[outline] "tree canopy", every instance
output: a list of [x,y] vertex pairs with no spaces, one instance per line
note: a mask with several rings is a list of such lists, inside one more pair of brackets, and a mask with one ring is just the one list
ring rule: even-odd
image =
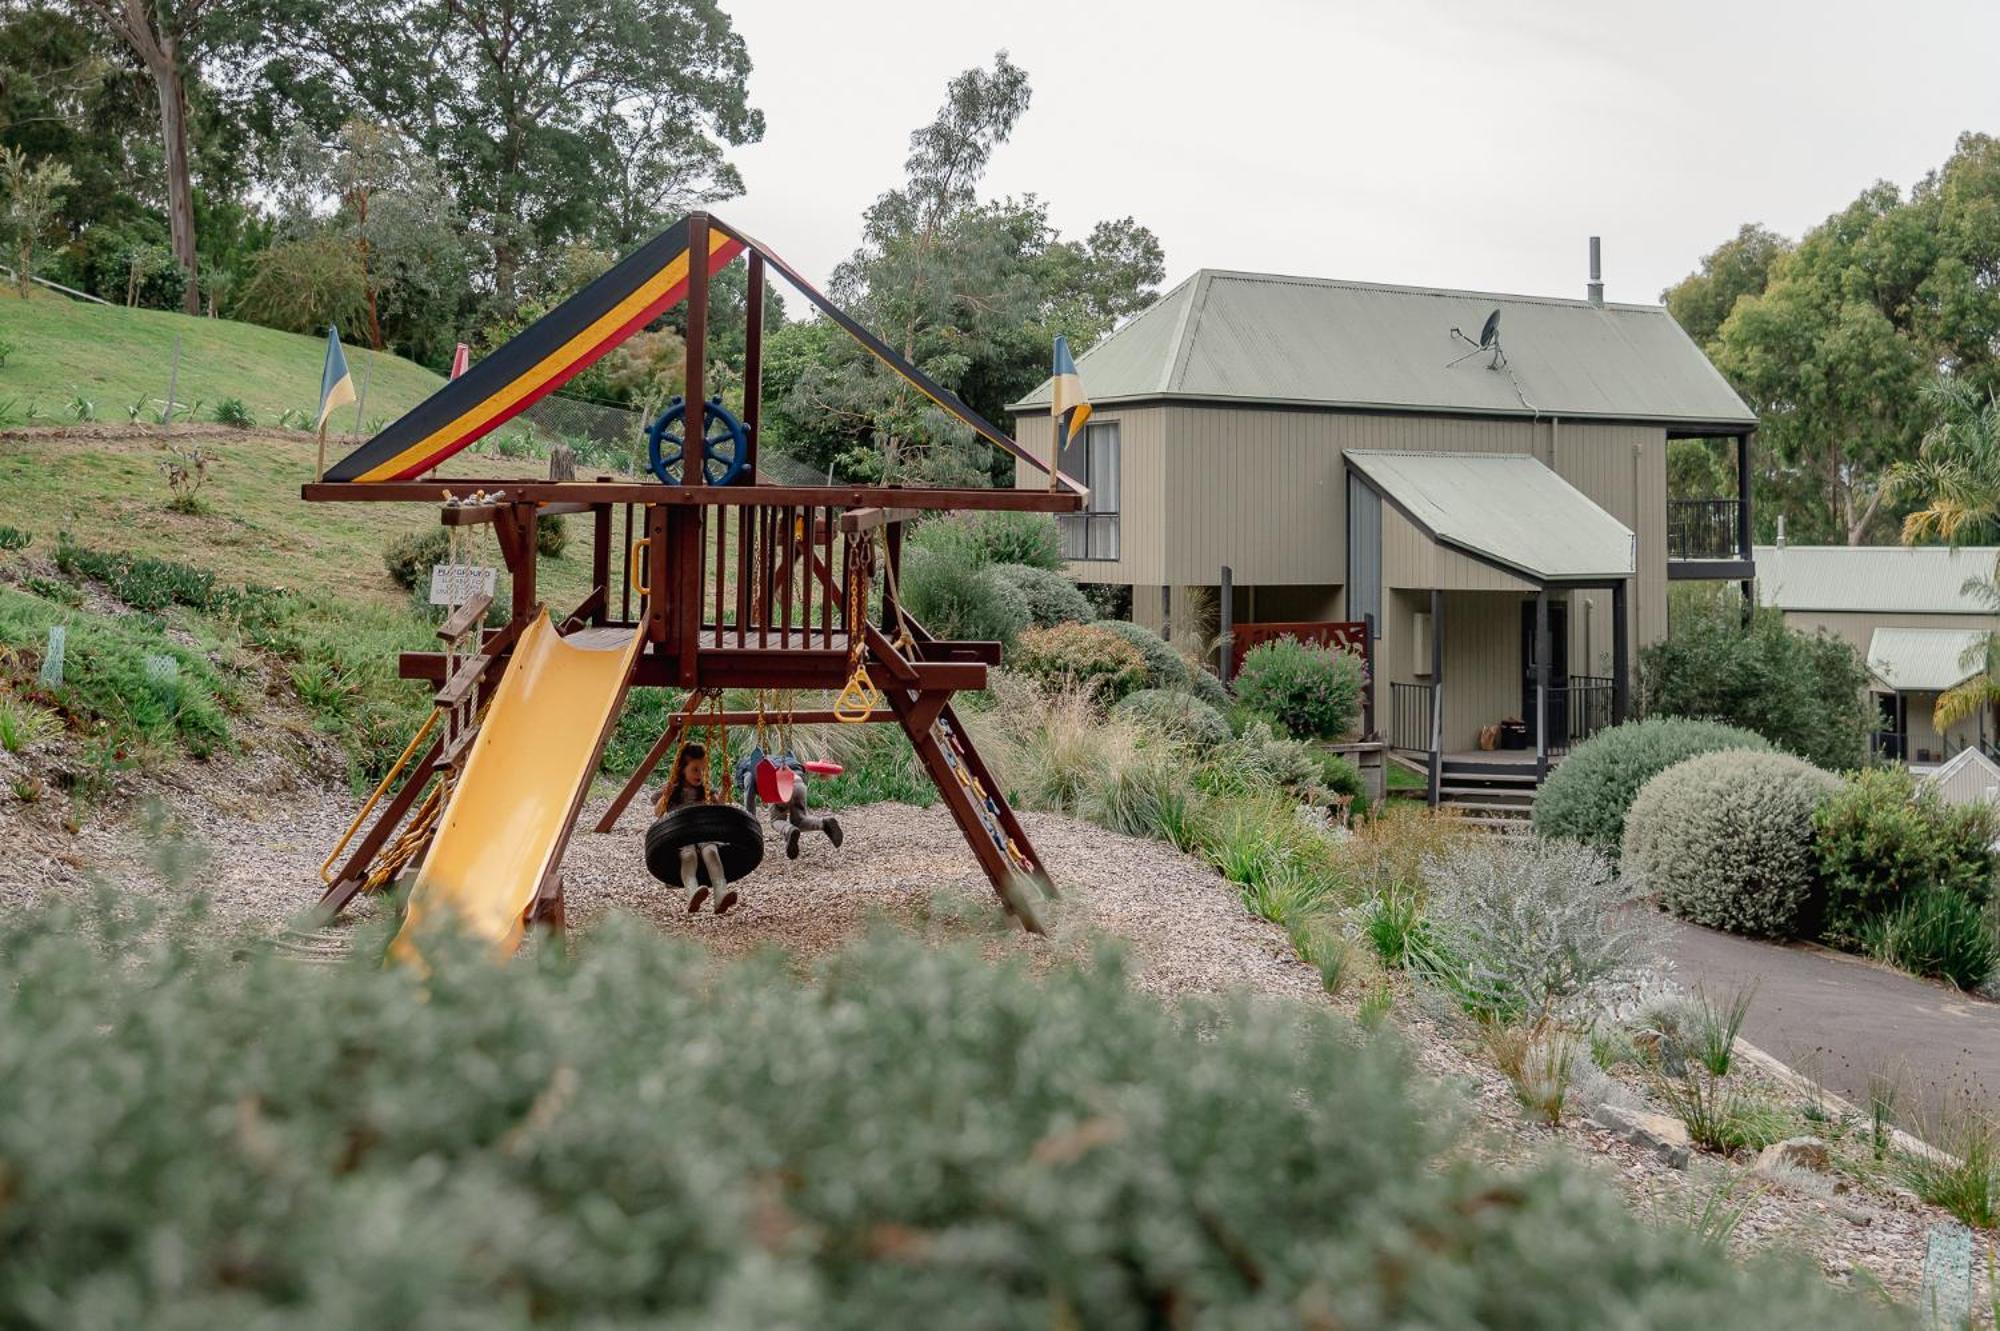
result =
[[[1028,76],[1002,51],[989,67],[969,69],[952,80],[936,117],[912,133],[903,183],[883,193],[863,216],[861,245],[833,276],[833,296],[907,358],[991,420],[1002,419],[1005,406],[1043,377],[1053,336],[1066,333],[1079,350],[1151,300],[1164,273],[1163,251],[1153,233],[1129,217],[1098,223],[1082,241],[1064,240],[1049,220],[1047,204],[1037,196],[982,200],[977,190],[994,153],[1010,136],[1032,99]],[[857,478],[974,482],[1004,474],[1004,465],[960,425],[851,342],[802,324],[773,348],[766,390],[774,404],[773,442],[809,462]]]
[[2000,139],[1967,132],[1949,159],[1906,194],[1890,183],[1876,183],[1794,244],[1752,224],[1703,259],[1697,271],[1663,294],[1669,308],[1760,416],[1759,520],[1766,531],[1782,512],[1797,539],[1856,543],[1890,537],[1903,516],[1882,481],[1887,470],[1914,457],[1937,412],[1925,388],[1938,373],[1984,394],[2000,383]]

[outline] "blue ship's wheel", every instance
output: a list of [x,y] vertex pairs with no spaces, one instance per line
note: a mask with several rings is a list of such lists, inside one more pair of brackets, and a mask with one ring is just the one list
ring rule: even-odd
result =
[[[747,464],[747,433],[742,423],[724,407],[719,396],[709,400],[702,413],[705,445],[704,479],[711,485],[731,485],[741,478]],[[681,484],[685,444],[683,423],[687,408],[683,399],[676,396],[648,430],[649,462],[651,470],[664,483]]]

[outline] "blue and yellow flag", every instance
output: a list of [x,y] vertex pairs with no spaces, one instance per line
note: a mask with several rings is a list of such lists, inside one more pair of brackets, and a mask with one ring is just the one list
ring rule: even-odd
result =
[[329,415],[339,406],[356,400],[355,388],[337,332],[337,328],[330,326],[322,380],[317,428],[323,428]]
[[1063,450],[1072,445],[1081,434],[1092,412],[1091,406],[1085,395],[1066,337],[1059,335],[1054,339],[1052,401],[1052,413],[1055,424],[1054,451],[1050,468],[1052,490],[1055,485]]

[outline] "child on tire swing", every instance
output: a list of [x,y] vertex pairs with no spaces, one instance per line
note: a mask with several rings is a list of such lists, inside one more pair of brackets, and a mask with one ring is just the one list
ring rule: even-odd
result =
[[[713,913],[718,916],[726,914],[739,901],[738,889],[725,878],[717,843],[710,841],[682,847],[679,852],[679,869],[682,885],[688,893],[687,912],[696,914],[711,895],[711,888],[699,883],[700,870],[706,868],[713,890]],[[708,786],[709,762],[704,744],[689,741],[678,750],[668,782],[659,790],[654,801],[655,816],[659,818],[680,807],[713,802]]]

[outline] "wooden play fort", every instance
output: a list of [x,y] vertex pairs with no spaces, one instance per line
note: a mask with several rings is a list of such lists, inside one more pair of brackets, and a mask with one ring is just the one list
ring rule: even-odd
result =
[[[492,525],[511,579],[506,623],[488,628],[490,597],[475,594],[439,628],[440,651],[403,653],[400,674],[435,686],[435,710],[323,867],[323,908],[335,913],[361,892],[382,889],[415,864],[402,945],[426,917],[442,915],[510,950],[529,923],[563,924],[563,854],[629,690],[639,687],[685,691],[674,720],[595,825],[607,833],[690,725],[756,725],[758,713],[723,708],[725,690],[824,692],[827,705],[788,714],[794,724],[868,722],[898,725],[909,739],[1007,911],[1038,931],[1037,898],[1055,895],[1049,875],[951,705],[956,691],[983,688],[1001,653],[997,643],[940,641],[904,611],[897,594],[905,523],[942,510],[1079,511],[1085,491],[1056,472],[1045,490],[770,484],[757,469],[765,283],[774,272],[911,386],[985,440],[1042,473],[1050,469],[851,319],[760,243],[699,211],[668,229],[303,487],[305,501],[431,503],[449,528]],[[650,432],[654,480],[437,479],[434,468],[552,391],[685,299],[686,391]],[[748,264],[741,415],[706,394],[711,277],[737,260]],[[589,517],[591,590],[575,608],[552,615],[537,596],[537,518],[556,513]]]

